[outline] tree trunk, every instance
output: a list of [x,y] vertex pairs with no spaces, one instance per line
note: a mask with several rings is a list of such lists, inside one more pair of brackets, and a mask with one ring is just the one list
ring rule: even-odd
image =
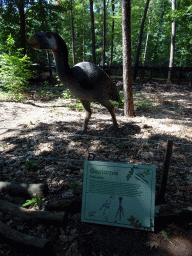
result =
[[103,0],[103,34],[102,49],[101,60],[101,64],[104,68],[105,64],[105,45],[106,41],[105,43],[106,39],[105,41],[106,31],[106,13],[105,4],[105,0]]
[[83,1],[83,61],[85,61],[85,5],[84,0]]
[[192,87],[192,71],[189,76],[189,86]]
[[92,44],[92,62],[96,64],[96,60],[95,47],[95,32],[94,23],[94,19],[93,4],[93,0],[90,0],[90,8],[91,24],[91,28]]
[[137,50],[135,60],[134,71],[133,76],[133,80],[135,80],[137,75],[137,70],[139,61],[139,57],[141,48],[142,39],[144,26],[147,13],[150,0],[147,0],[146,3],[143,16],[141,26],[139,38],[137,46]]
[[113,59],[113,47],[114,33],[114,8],[115,10],[114,0],[111,0],[112,8],[112,13],[113,17],[112,22],[112,26],[111,41],[111,54],[110,61],[110,65],[112,65]]
[[122,25],[123,45],[123,77],[124,97],[124,115],[127,116],[131,116],[131,117],[135,116],[134,109],[133,99],[132,82],[131,58],[131,7],[131,0],[122,0]]
[[75,65],[75,53],[74,38],[74,33],[73,18],[73,14],[72,7],[73,9],[72,4],[72,0],[71,1],[71,8],[70,12],[71,16],[71,26],[72,40],[72,51],[73,61],[73,65]]
[[145,64],[146,58],[147,48],[149,36],[149,33],[147,33],[146,41],[145,46],[144,54],[143,61],[143,67]]
[[[47,28],[47,24],[45,10],[43,5],[42,0],[39,0],[39,17],[41,17],[42,26],[42,30],[45,31],[49,30]],[[51,78],[52,77],[52,73],[51,64],[50,52],[48,51],[46,51],[47,55],[47,59],[49,68],[49,72]]]
[[24,8],[25,4],[23,0],[19,0],[21,1],[16,1],[16,4],[19,12],[20,26],[20,45],[23,50],[24,51],[22,51],[25,56],[26,52],[26,45],[25,30],[25,15]]
[[[176,31],[175,26],[175,20],[173,20],[172,23],[172,30],[171,41],[170,56],[169,66],[170,70],[169,69],[168,75],[167,84],[171,84],[172,70],[174,62],[174,58],[175,44],[175,35]],[[176,5],[176,4],[175,0],[172,0],[172,12],[174,13]]]
[[159,46],[159,40],[160,36],[162,33],[162,24],[164,21],[163,17],[165,12],[166,7],[166,3],[164,0],[164,3],[161,9],[162,12],[161,13],[159,27],[158,31],[157,38],[154,42],[154,49],[152,50],[153,54],[153,58],[152,65],[156,65],[156,56],[158,55],[157,50],[157,49],[161,48]]

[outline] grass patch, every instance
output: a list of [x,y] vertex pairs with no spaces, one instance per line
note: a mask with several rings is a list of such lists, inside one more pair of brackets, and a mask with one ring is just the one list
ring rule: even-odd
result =
[[147,99],[138,100],[138,99],[134,101],[135,107],[136,105],[136,110],[140,111],[138,110],[146,111],[154,108],[154,107],[151,100],[145,100]]

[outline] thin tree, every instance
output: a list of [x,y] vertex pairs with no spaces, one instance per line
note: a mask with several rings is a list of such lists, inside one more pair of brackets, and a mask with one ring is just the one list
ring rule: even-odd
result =
[[72,51],[73,61],[73,65],[75,65],[75,45],[74,41],[75,43],[74,38],[74,32],[73,17],[73,9],[72,0],[70,1],[71,5],[70,15],[71,17],[71,27],[72,41]]
[[112,10],[112,16],[113,14],[112,18],[113,16],[112,21],[112,26],[111,30],[112,28],[111,35],[111,54],[110,61],[110,65],[112,65],[113,59],[113,48],[114,44],[113,46],[114,41],[113,43],[114,39],[114,23],[115,25],[114,17],[114,13],[115,7],[114,0],[111,0]]
[[[47,23],[45,10],[44,7],[45,1],[43,0],[39,0],[39,17],[41,17],[41,19],[43,31],[47,31],[48,29],[47,30],[48,26]],[[50,77],[52,76],[51,61],[50,55],[50,51],[46,51],[48,63],[49,69]],[[54,5],[58,5],[60,4],[59,1],[54,3],[56,4]]]
[[132,82],[132,72],[131,67],[132,63],[131,58],[131,0],[122,0],[122,21],[123,51],[123,78],[124,98],[124,115],[127,116],[131,116],[131,117],[135,116],[134,109],[133,97]]
[[85,61],[85,5],[84,0],[83,1],[83,61]]
[[18,9],[19,14],[20,26],[20,45],[23,50],[23,53],[25,56],[26,52],[26,45],[25,28],[25,13],[24,9],[25,5],[25,1],[23,0],[16,0],[15,3]]
[[[175,32],[176,34],[175,21],[173,17],[172,24],[172,28],[171,41],[170,54],[169,67],[170,71],[169,69],[168,74],[167,84],[171,84],[172,70],[174,62],[174,58],[175,46]],[[174,13],[176,6],[176,0],[170,0],[172,3],[172,13]]]
[[146,17],[147,13],[150,0],[147,0],[146,3],[143,16],[141,25],[139,38],[138,41],[136,55],[135,60],[134,71],[133,76],[133,80],[135,80],[137,75],[137,70],[139,61],[139,57],[141,48],[142,39],[144,27]]
[[161,46],[159,45],[160,37],[162,36],[160,36],[163,32],[163,25],[164,19],[163,19],[165,12],[167,4],[167,2],[165,1],[161,1],[160,9],[161,11],[159,19],[158,31],[157,34],[156,39],[153,39],[153,41],[154,49],[152,50],[153,54],[152,66],[153,65],[157,64],[156,63],[156,59],[158,58],[158,50]]
[[106,35],[106,6],[105,2],[107,1],[103,0],[103,33],[102,37],[103,35],[102,46],[101,60],[101,64],[104,68],[105,64],[105,52],[106,38],[105,39]]
[[145,44],[145,47],[143,59],[143,66],[145,66],[146,57],[147,51],[148,42],[149,38],[149,33],[151,21],[150,17],[149,20],[149,30],[148,30]]
[[96,64],[96,60],[95,45],[95,32],[94,23],[94,19],[93,4],[93,0],[90,0],[90,8],[91,24],[91,28],[92,44],[92,62]]

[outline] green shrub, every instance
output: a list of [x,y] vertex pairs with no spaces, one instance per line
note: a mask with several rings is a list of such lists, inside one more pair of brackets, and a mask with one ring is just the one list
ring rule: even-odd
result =
[[43,197],[34,197],[31,199],[25,201],[27,202],[23,204],[22,207],[24,207],[38,205],[39,208],[41,208],[43,203]]
[[6,91],[11,93],[18,94],[22,92],[27,88],[29,84],[28,80],[32,77],[32,71],[29,70],[30,64],[29,57],[21,55],[21,48],[17,51],[14,50],[13,43],[14,42],[10,34],[7,40],[5,45],[0,49],[1,50],[0,55],[0,73],[1,87]]

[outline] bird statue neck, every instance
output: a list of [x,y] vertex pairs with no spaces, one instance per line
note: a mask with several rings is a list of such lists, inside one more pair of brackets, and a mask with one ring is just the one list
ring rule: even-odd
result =
[[53,51],[53,55],[55,60],[57,72],[59,77],[61,81],[65,81],[68,77],[70,74],[70,67],[68,61],[68,50],[66,45],[64,41],[59,40],[57,49]]

